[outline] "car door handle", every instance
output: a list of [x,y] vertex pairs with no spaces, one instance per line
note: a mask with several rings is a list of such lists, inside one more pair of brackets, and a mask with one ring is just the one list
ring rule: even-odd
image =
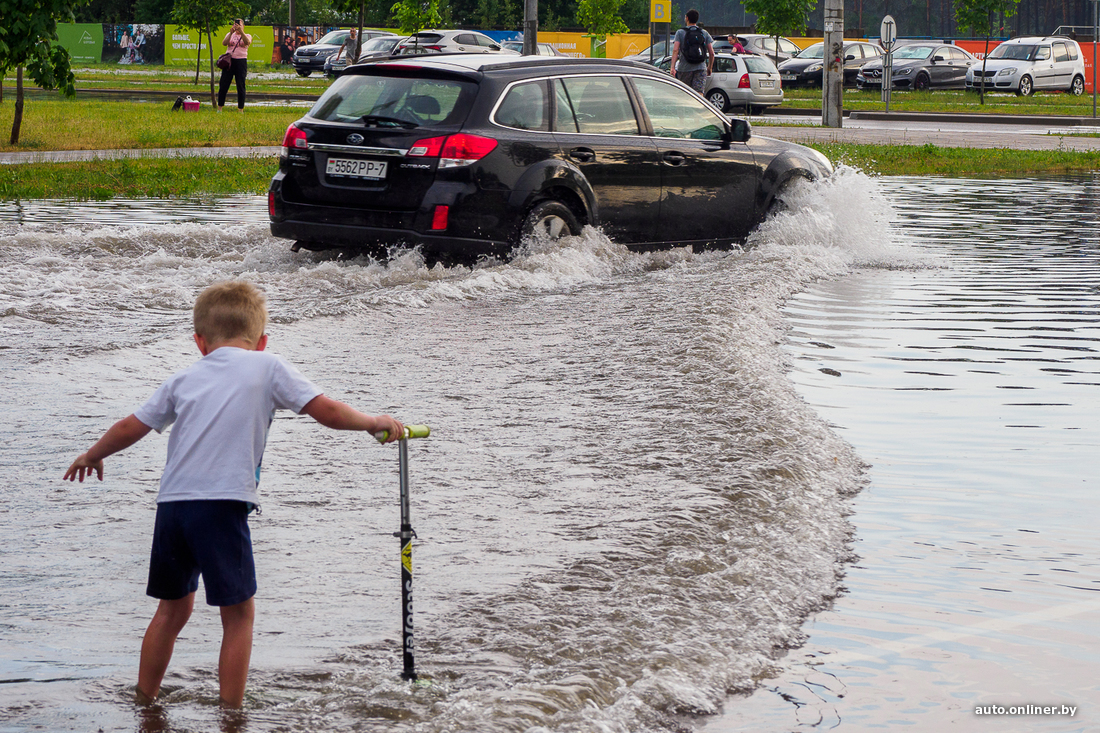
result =
[[580,162],[590,162],[596,160],[596,155],[593,150],[585,148],[574,148],[569,153],[569,157],[570,157]]
[[663,161],[674,166],[678,166],[684,164],[687,159],[684,154],[676,151],[668,151],[663,154]]

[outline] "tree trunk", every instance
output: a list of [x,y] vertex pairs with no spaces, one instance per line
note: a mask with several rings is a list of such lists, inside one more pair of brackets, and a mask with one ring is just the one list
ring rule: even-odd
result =
[[210,66],[210,95],[212,108],[217,112],[217,94],[215,89],[214,76],[214,72],[215,66],[214,62],[212,36],[211,30],[208,23],[207,31]]
[[199,82],[199,78],[201,69],[201,37],[202,33],[199,29],[198,36],[196,66],[195,76],[193,85],[197,86]]
[[365,0],[361,0],[359,8],[357,39],[356,47],[353,58],[348,60],[348,66],[358,63],[358,59],[361,52],[362,45],[364,20],[365,6]]
[[23,85],[23,65],[17,66],[16,83],[16,100],[10,142],[13,146],[18,143],[24,104]]

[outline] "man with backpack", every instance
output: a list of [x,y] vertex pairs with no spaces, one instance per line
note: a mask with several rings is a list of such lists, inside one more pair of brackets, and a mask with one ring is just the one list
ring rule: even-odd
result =
[[714,59],[713,40],[709,33],[698,26],[699,12],[691,8],[685,15],[686,26],[676,31],[671,59],[670,72],[679,80],[703,95],[706,85],[706,80],[713,67]]

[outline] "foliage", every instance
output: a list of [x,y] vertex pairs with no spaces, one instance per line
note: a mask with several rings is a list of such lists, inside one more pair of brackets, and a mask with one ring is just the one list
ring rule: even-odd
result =
[[[807,17],[816,7],[816,0],[744,0],[743,5],[745,10],[756,15],[755,31],[775,37],[784,36],[804,36]],[[775,60],[778,65],[778,56]]]
[[441,20],[438,8],[438,0],[400,0],[391,7],[391,11],[394,15],[401,34],[408,35],[414,34],[425,28],[434,28],[439,27]]
[[993,20],[995,14],[999,14],[1002,19],[1010,17],[1015,13],[1020,0],[954,0],[954,5],[956,21],[960,30],[969,30],[976,35],[985,37],[986,47],[982,62],[982,74],[983,82],[980,86],[980,102],[984,105],[986,60],[989,50],[989,43],[990,37],[993,33]]
[[629,28],[618,13],[624,0],[579,0],[576,16],[578,22],[584,27],[588,34],[602,40],[609,35],[628,32]]

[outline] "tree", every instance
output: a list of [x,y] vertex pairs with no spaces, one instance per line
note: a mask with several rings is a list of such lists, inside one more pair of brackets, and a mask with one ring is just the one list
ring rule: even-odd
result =
[[619,15],[619,10],[624,0],[579,0],[576,16],[577,21],[586,29],[587,34],[593,38],[593,57],[597,48],[597,41],[604,41],[608,35],[628,32],[629,28]]
[[195,30],[199,32],[196,73],[196,85],[198,80],[199,67],[201,63],[201,35],[206,34],[209,59],[211,104],[216,110],[217,98],[214,82],[214,48],[212,31],[230,25],[235,18],[245,16],[248,9],[248,5],[241,0],[176,0],[172,13],[174,22],[186,30]]
[[[816,0],[744,0],[743,4],[745,11],[756,15],[756,31],[775,37],[777,53],[779,36],[793,35],[800,36],[804,34],[806,18],[816,8]],[[778,52],[774,61],[778,65],[779,61]]]
[[402,0],[392,5],[391,10],[399,26],[400,33],[404,35],[413,35],[425,28],[439,27],[441,19],[438,9],[438,0],[428,0],[424,2],[417,0]]
[[57,20],[72,20],[75,4],[70,0],[0,0],[0,80],[11,69],[16,69],[16,100],[10,141],[13,146],[18,143],[24,105],[23,81],[24,67],[36,85],[47,90],[58,89],[67,97],[75,95],[75,80],[68,52],[58,44]]
[[975,35],[985,35],[985,50],[982,61],[982,74],[980,88],[980,104],[984,105],[984,100],[986,61],[989,51],[989,43],[993,28],[995,14],[999,14],[1003,20],[1015,15],[1020,0],[954,0],[955,15],[957,24],[960,29],[968,29]]

